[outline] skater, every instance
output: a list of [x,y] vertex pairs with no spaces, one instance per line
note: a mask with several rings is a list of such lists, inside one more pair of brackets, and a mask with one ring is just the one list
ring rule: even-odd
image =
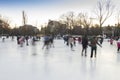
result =
[[29,45],[28,42],[29,37],[27,35],[25,38],[26,42],[27,47]]
[[87,36],[85,35],[82,39],[82,49],[81,56],[83,56],[83,52],[85,51],[85,56],[87,56],[87,52],[88,40]]
[[113,45],[113,38],[110,39],[110,44]]
[[14,41],[14,36],[10,37],[12,38],[12,41]]
[[49,36],[45,35],[47,36],[44,36],[44,43],[42,48],[43,50],[46,45],[46,49],[49,49]]
[[66,45],[69,46],[69,36],[66,36]]
[[120,39],[118,39],[117,44],[117,50],[119,53],[120,47]]
[[36,36],[33,36],[32,41],[32,45],[35,45],[36,38],[34,37]]
[[74,40],[72,36],[70,36],[68,42],[69,40],[70,47],[72,51],[74,51],[73,46]]
[[90,55],[91,59],[93,56],[93,52],[95,52],[94,57],[96,57],[97,51],[97,44],[101,47],[102,47],[98,42],[97,37],[93,37],[90,43],[91,49],[91,57]]
[[52,34],[49,38],[49,43],[50,47],[54,47],[54,36]]
[[65,44],[67,41],[67,36],[65,36],[63,38]]
[[20,43],[19,39],[22,37],[18,36],[17,37],[17,42],[18,46]]
[[81,37],[78,37],[78,43],[81,44]]
[[2,42],[6,41],[5,40],[5,37],[2,37]]
[[20,46],[23,47],[24,41],[24,37],[22,36],[19,40]]
[[100,43],[102,46],[103,41],[103,37],[100,37]]
[[74,36],[73,38],[74,42],[73,40],[74,46],[76,46],[76,38]]

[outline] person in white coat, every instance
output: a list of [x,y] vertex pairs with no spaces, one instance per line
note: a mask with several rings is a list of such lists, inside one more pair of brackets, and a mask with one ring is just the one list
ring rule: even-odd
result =
[[69,42],[71,50],[74,50],[73,47],[74,40],[72,36],[69,37]]

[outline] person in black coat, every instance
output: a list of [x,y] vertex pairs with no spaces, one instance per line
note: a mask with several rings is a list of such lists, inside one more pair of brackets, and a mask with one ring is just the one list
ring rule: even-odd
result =
[[82,37],[82,51],[81,55],[83,56],[83,52],[85,51],[85,56],[87,56],[87,52],[88,40],[87,36],[86,35]]

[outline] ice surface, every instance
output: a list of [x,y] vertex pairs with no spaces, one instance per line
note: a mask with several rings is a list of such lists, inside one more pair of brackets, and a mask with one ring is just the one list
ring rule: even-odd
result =
[[31,45],[31,41],[29,41],[29,46],[24,45],[23,47],[18,46],[16,40],[12,41],[11,39],[6,39],[5,42],[2,42],[1,38],[0,41],[0,80],[120,80],[120,53],[117,53],[117,49],[115,41],[113,45],[110,45],[108,41],[106,39],[103,43],[102,48],[98,47],[96,48],[98,49],[97,54],[97,58],[90,58],[90,47],[88,47],[87,53],[87,57],[81,56],[81,44],[78,44],[74,47],[75,51],[71,51],[70,47],[69,47],[65,45],[63,40],[55,40],[55,45],[54,49],[53,47],[47,50],[46,48],[42,49],[43,43],[43,41],[42,40],[35,43],[35,45]]

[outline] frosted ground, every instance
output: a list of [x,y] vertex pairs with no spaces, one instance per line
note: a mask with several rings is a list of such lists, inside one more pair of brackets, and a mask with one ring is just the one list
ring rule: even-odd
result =
[[1,38],[0,41],[0,80],[120,80],[120,53],[117,53],[116,43],[114,42],[113,46],[109,44],[107,40],[104,41],[102,46],[104,47],[100,48],[98,45],[97,58],[95,59],[96,58],[91,59],[90,56],[90,47],[88,47],[87,57],[81,57],[81,45],[79,44],[76,45],[76,47],[74,47],[75,51],[71,51],[69,47],[65,45],[63,40],[55,40],[55,47],[47,50],[46,49],[42,49],[43,42],[42,40],[37,42],[36,41],[36,45],[31,45],[31,41],[28,42],[30,42],[29,46],[24,45],[23,47],[18,46],[16,40],[13,41],[10,39],[5,40],[5,42],[2,42]]

